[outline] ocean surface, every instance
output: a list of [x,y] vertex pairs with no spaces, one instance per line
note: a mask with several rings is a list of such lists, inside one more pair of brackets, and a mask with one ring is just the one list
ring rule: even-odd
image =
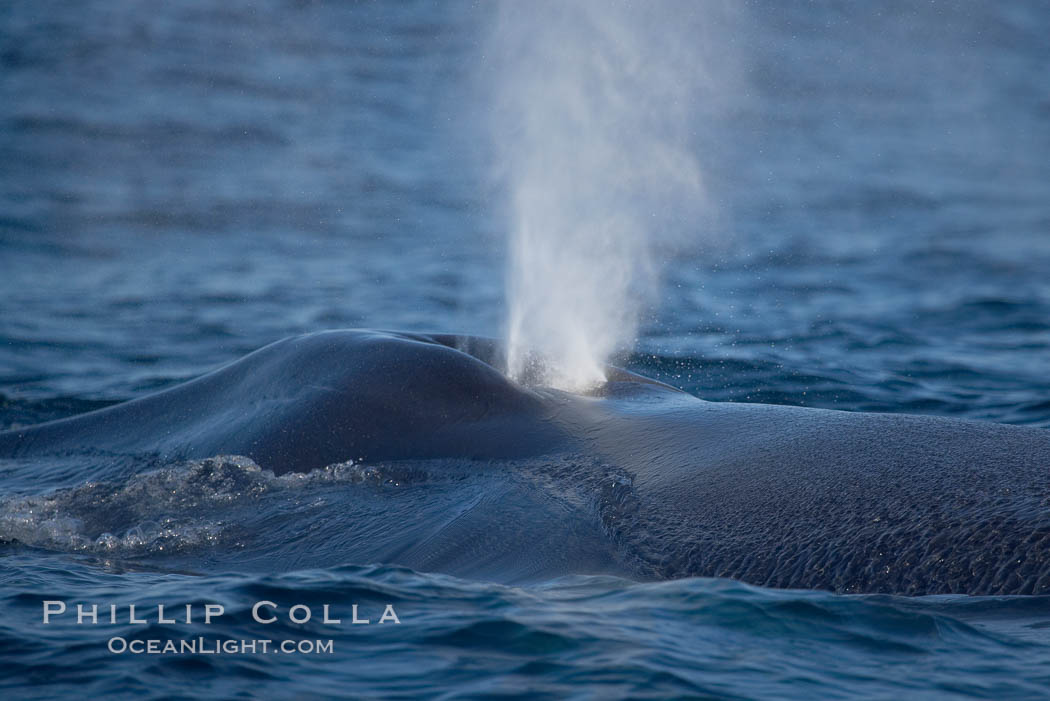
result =
[[[101,408],[177,384],[287,335],[330,328],[363,327],[501,336],[505,320],[506,201],[488,137],[486,42],[497,6],[464,2],[342,3],[279,0],[135,4],[14,0],[0,6],[0,429],[22,426]],[[340,500],[382,493],[379,500],[424,499],[442,489],[402,465],[338,465],[306,475],[277,477],[239,456],[176,464],[127,464],[99,455],[36,463],[0,460],[0,688],[12,698],[368,697],[1043,698],[1050,694],[1050,597],[904,597],[764,589],[717,578],[644,583],[587,575],[510,586],[378,565],[338,549]],[[696,30],[711,98],[697,110],[692,142],[709,202],[690,242],[662,252],[659,295],[646,309],[636,346],[617,362],[706,399],[961,417],[1050,428],[1050,8],[1041,3],[759,3],[656,5]],[[109,650],[115,639],[329,641],[332,650],[261,654],[139,654]],[[158,624],[156,604],[192,609],[191,623]],[[277,622],[260,625],[250,611],[259,600],[277,603]],[[100,604],[100,623],[76,625],[75,603]],[[68,601],[70,611],[43,625],[42,601]],[[289,607],[301,604],[313,612],[309,623],[289,622]],[[222,604],[224,615],[204,625],[207,604]],[[149,623],[129,623],[128,604],[137,604]],[[378,623],[389,603],[401,622]],[[321,622],[324,604],[342,624]],[[354,604],[369,625],[351,624]]]

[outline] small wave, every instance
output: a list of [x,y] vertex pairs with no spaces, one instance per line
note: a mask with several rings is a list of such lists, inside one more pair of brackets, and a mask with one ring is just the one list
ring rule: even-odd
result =
[[[7,613],[0,627],[0,648],[21,674],[48,679],[50,693],[75,691],[87,679],[103,696],[125,693],[128,677],[144,681],[155,695],[185,694],[188,668],[201,678],[253,684],[259,695],[358,696],[432,697],[452,688],[467,696],[513,694],[526,685],[531,695],[577,697],[582,689],[601,697],[887,697],[943,696],[984,689],[983,697],[1037,697],[1045,685],[1046,639],[1030,629],[1032,620],[1045,618],[1046,597],[942,597],[844,596],[821,592],[771,590],[722,579],[687,579],[658,583],[634,583],[613,577],[571,576],[524,588],[477,582],[390,566],[341,566],[277,575],[232,574],[202,577],[150,572],[109,572],[75,560],[55,569],[49,559],[31,553],[12,556],[0,568],[0,602]],[[142,657],[108,655],[105,642],[112,636],[143,639],[329,639],[334,643],[332,656],[159,655],[144,665]],[[117,602],[122,608],[116,625],[76,625],[72,616],[40,626],[41,587],[52,597],[70,602]],[[196,606],[222,601],[226,612],[217,620],[158,625],[156,604]],[[261,599],[274,602],[275,622],[264,626],[252,619],[252,605]],[[307,605],[315,615],[304,625],[288,620],[291,604]],[[379,625],[376,619],[387,603],[395,607],[400,624]],[[128,623],[126,605],[134,603],[147,622],[138,626]],[[356,604],[372,625],[350,625],[350,607]],[[342,623],[327,626],[319,615],[325,604]],[[19,683],[18,673],[0,683]]]
[[398,485],[423,479],[427,474],[417,468],[368,466],[351,462],[335,464],[309,473],[290,473],[279,477],[244,456],[222,456],[183,463],[133,476],[124,482],[91,482],[41,495],[11,497],[0,500],[0,541],[12,541],[49,550],[130,557],[177,552],[224,544],[239,530],[239,509],[254,504],[263,495],[278,491],[299,490],[327,483]]

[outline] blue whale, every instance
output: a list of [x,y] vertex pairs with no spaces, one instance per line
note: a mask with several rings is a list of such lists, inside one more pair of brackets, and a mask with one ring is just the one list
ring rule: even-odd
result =
[[434,519],[436,509],[403,505],[384,523],[381,515],[359,555],[377,561],[466,575],[478,574],[478,564],[532,575],[608,572],[641,580],[701,576],[729,577],[764,586],[892,593],[1040,594],[1050,592],[1050,432],[1034,428],[924,416],[860,413],[771,405],[709,402],[623,370],[609,367],[607,384],[585,395],[517,384],[501,373],[501,346],[484,338],[341,329],[283,339],[202,377],[149,396],[74,417],[0,433],[0,458],[23,459],[82,451],[155,455],[168,460],[243,454],[276,474],[303,472],[348,460],[389,464],[458,461],[495,480],[501,466],[528,466],[529,478],[497,477],[513,487],[477,499],[454,518]]

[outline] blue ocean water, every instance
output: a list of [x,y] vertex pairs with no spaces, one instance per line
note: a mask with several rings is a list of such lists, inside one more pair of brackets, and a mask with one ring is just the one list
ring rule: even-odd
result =
[[[148,6],[15,0],[0,8],[0,425],[9,428],[80,413],[169,387],[289,334],[353,325],[500,336],[504,312],[505,221],[485,139],[484,41],[494,8],[466,3],[187,2]],[[392,479],[380,469],[276,478],[243,461],[138,467],[123,478],[105,455],[94,463],[0,464],[1,686],[18,699],[83,694],[174,697],[693,696],[719,698],[1044,697],[1050,689],[1050,601],[1043,597],[892,597],[761,589],[726,580],[637,583],[595,576],[507,586],[316,556],[308,549],[334,521],[328,496]],[[710,400],[771,402],[849,410],[924,413],[1050,427],[1050,10],[1035,2],[946,6],[905,3],[665,6],[698,26],[697,41],[716,41],[700,71],[717,79],[719,101],[697,112],[693,144],[713,206],[691,245],[666,253],[660,292],[624,365]],[[332,654],[138,655],[107,650],[112,637],[332,640]],[[42,625],[44,600],[154,607],[151,624],[74,625],[70,616]],[[260,599],[342,614],[343,625],[254,622],[249,609]],[[196,606],[194,623],[156,624],[157,603]],[[402,623],[350,625],[353,603],[375,622],[389,602]],[[268,556],[299,552],[303,567],[267,572]],[[226,606],[220,622],[205,626],[198,617],[209,602]],[[244,555],[233,568],[220,556],[239,547]],[[85,479],[105,463],[107,480]]]

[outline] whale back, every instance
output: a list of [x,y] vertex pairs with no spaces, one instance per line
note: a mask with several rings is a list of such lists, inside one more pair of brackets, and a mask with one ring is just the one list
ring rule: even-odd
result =
[[0,433],[0,456],[14,457],[80,449],[98,449],[119,452],[156,452],[171,458],[200,458],[221,454],[243,454],[275,472],[304,471],[341,461],[447,457],[504,457],[524,455],[561,444],[562,436],[541,418],[545,410],[542,397],[516,385],[484,361],[426,336],[376,331],[344,330],[313,333],[281,340],[199,378],[158,393],[93,412],[32,427]]
[[667,398],[649,403],[611,401],[591,408],[610,417],[588,419],[594,440],[592,450],[606,462],[627,467],[629,477],[616,495],[610,533],[637,558],[639,572],[658,579],[692,576],[728,577],[763,586],[822,589],[844,592],[1011,594],[1050,594],[1050,432],[1042,429],[926,416],[850,412],[739,403],[714,403]]
[[[335,529],[314,546],[328,558],[339,546],[371,561],[498,579],[604,572],[648,580],[694,576],[730,577],[758,585],[855,592],[1009,594],[1050,592],[1050,432],[1039,429],[933,417],[845,412],[782,406],[709,402],[616,368],[607,368],[608,382],[583,396],[515,383],[501,373],[503,350],[493,339],[356,330],[323,332],[285,339],[190,382],[104,410],[0,434],[0,457],[28,457],[93,450],[125,454],[159,454],[164,460],[243,455],[278,475],[352,461],[369,465],[401,487],[387,494],[345,487]],[[301,563],[300,549],[281,556]]]

